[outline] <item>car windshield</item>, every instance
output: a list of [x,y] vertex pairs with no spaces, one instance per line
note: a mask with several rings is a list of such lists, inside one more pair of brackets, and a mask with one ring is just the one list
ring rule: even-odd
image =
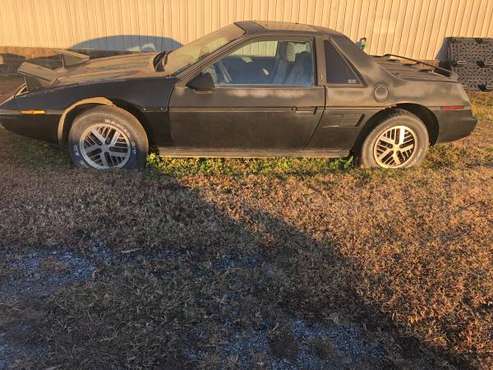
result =
[[163,69],[170,74],[175,74],[180,72],[224,46],[242,36],[244,32],[241,28],[235,25],[229,25],[214,32],[200,38],[169,53],[163,60]]

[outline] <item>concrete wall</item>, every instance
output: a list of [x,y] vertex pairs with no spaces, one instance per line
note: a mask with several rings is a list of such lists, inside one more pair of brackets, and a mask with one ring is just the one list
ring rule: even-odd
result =
[[281,20],[327,26],[345,33],[355,40],[363,36],[368,36],[368,52],[375,54],[389,52],[422,59],[433,59],[441,47],[445,36],[462,36],[493,37],[493,0],[1,0],[0,5],[0,46],[41,47],[124,50],[157,50],[174,48],[234,21],[248,19]]

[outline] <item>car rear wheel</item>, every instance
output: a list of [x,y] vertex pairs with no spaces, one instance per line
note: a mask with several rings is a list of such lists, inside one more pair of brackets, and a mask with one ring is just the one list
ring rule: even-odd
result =
[[100,106],[86,111],[76,118],[69,132],[68,141],[70,154],[73,162],[77,167],[104,170],[121,168],[128,169],[142,168],[145,164],[149,146],[146,132],[138,120],[128,112],[116,107]]
[[429,137],[427,129],[423,122],[416,115],[401,109],[393,111],[378,125],[371,131],[364,141],[361,148],[360,161],[362,167],[369,168],[375,167],[396,169],[397,168],[407,168],[419,165],[425,158],[429,145]]

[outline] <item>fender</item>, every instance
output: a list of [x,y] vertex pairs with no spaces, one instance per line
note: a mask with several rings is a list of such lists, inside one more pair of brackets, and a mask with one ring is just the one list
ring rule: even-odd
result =
[[57,136],[58,144],[63,146],[63,140],[65,124],[66,119],[69,113],[78,107],[84,105],[92,104],[99,105],[108,105],[110,106],[115,104],[107,98],[103,97],[92,97],[94,98],[89,98],[81,100],[73,104],[67,108],[61,116],[58,125]]

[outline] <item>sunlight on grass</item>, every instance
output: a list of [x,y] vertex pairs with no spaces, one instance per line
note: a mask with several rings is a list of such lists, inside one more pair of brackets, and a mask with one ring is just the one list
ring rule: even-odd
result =
[[485,93],[471,93],[470,96],[472,104],[473,113],[479,120],[493,122],[493,98],[491,94]]
[[199,174],[206,175],[268,175],[279,176],[294,175],[301,176],[332,172],[336,171],[347,170],[353,167],[353,157],[332,160],[322,159],[288,158],[262,159],[208,159],[204,158],[182,159],[178,159],[162,157],[156,154],[152,154],[148,156],[148,166],[155,169],[164,174],[172,176],[180,177]]

